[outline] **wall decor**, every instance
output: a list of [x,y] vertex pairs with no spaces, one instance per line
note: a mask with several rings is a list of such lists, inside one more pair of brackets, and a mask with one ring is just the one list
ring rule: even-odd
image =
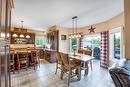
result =
[[67,36],[65,35],[61,35],[61,40],[66,40],[67,38]]

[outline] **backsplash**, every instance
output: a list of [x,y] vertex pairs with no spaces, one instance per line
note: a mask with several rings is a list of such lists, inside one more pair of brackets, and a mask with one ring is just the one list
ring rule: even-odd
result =
[[14,48],[24,48],[31,47],[29,48],[35,47],[34,44],[11,44],[11,46],[9,47]]

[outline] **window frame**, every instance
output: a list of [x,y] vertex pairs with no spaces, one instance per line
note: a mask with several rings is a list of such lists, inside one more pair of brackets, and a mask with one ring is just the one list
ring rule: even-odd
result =
[[[70,52],[73,52],[72,47],[72,39],[70,39]],[[77,50],[75,51],[78,51],[79,47],[79,38],[75,38],[77,39]]]
[[[94,50],[93,38],[96,37],[100,36],[100,40],[101,38],[101,37],[100,33],[96,34],[86,35],[84,35],[83,39],[85,39],[85,37],[91,37],[92,41],[92,57],[93,55],[93,48]],[[84,48],[84,41],[83,43],[83,50]]]
[[[112,60],[116,61],[121,59],[124,58],[123,46],[124,42],[123,37],[123,27],[119,26],[121,27],[114,28],[110,30],[109,31],[109,56],[110,60]],[[120,59],[113,58],[115,57],[114,54],[114,34],[119,33],[119,31],[121,35],[120,38]]]

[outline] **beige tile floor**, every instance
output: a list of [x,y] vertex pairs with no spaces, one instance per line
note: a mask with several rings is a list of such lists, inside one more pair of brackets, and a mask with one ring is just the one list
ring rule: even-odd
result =
[[[54,63],[48,63],[47,61],[43,60],[41,62],[40,68],[36,70],[30,69],[27,71],[24,70],[19,73],[19,75],[16,71],[16,73],[11,75],[11,77],[12,87],[68,87],[67,84],[67,79],[65,75],[64,80],[60,80],[60,70],[55,76],[55,68],[56,64]],[[93,62],[93,71],[89,70],[89,72],[87,76],[84,76],[84,72],[83,71],[81,76],[82,76],[80,81],[73,81],[76,79],[72,79],[72,82],[70,83],[70,87],[115,87],[113,82],[109,74],[108,70],[101,68],[100,68],[99,64],[101,63],[97,60],[96,60],[94,61]]]

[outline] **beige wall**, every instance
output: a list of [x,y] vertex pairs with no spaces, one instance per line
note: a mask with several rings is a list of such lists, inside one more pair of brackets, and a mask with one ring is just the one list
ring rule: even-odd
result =
[[130,59],[130,0],[123,0],[125,1],[124,4],[125,4],[124,7],[125,11],[124,9],[125,19],[125,30],[124,28],[125,32],[125,58],[126,58]]
[[43,37],[45,35],[45,31],[39,31],[28,29],[27,32],[31,32],[35,33],[36,36]]
[[[70,33],[71,31],[72,33],[72,29],[68,29],[60,27],[58,27],[59,33],[59,51],[62,52],[69,52],[70,50],[70,41],[68,36]],[[66,35],[67,36],[67,40],[61,40],[61,35]]]
[[[99,33],[103,31],[109,30],[117,27],[124,26],[124,13],[121,13],[121,14],[105,22],[100,23],[92,25],[94,26],[92,27],[96,27],[95,32],[95,33]],[[81,31],[85,34],[89,34],[89,30],[87,30],[91,27],[89,26],[85,26],[87,27],[83,27],[78,30]]]
[[[93,25],[95,28],[96,26],[95,33],[99,33],[103,31],[109,30],[120,26],[124,26],[124,13],[121,13],[121,14],[113,18],[108,21],[101,23]],[[60,37],[63,33],[64,34],[68,36],[71,32],[72,34],[72,29],[65,28],[59,27],[59,51],[68,52],[70,51],[70,40],[68,37],[67,40],[63,41],[63,39],[62,41]],[[83,32],[83,34],[89,34],[88,28],[89,30],[90,26],[85,26],[87,27],[83,27],[79,29],[78,28],[78,32]]]

